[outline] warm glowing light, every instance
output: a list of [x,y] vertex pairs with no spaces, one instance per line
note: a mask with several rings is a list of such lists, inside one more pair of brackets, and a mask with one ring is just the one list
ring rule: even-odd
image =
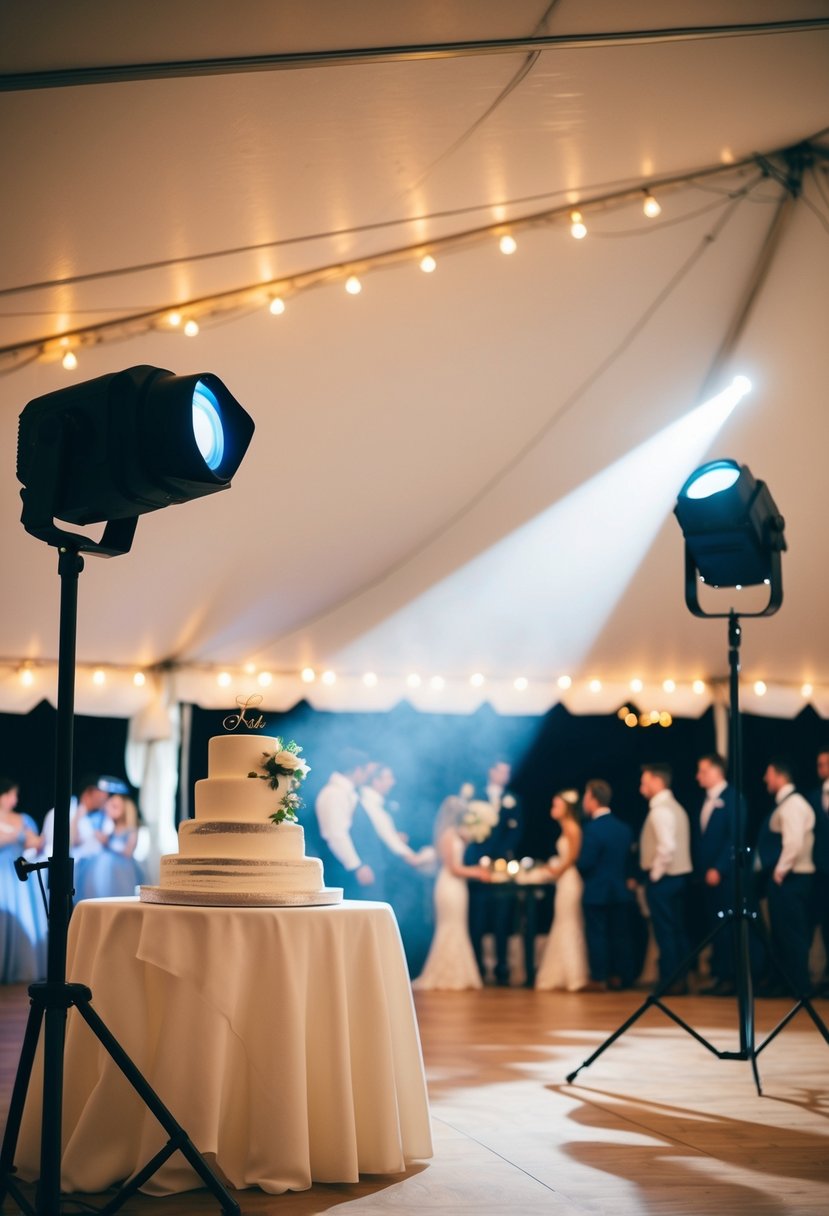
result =
[[430,679],[430,687],[436,691],[442,690],[445,686],[445,679],[437,674]]
[[189,337],[194,337],[198,335],[200,328],[197,321],[191,318],[184,324],[184,334]]
[[362,678],[363,684],[367,687],[375,687],[378,683],[378,677],[376,673],[371,671],[365,673]]
[[628,713],[624,720],[626,727],[634,727],[638,724],[638,720],[636,714],[632,712]]
[[692,689],[695,695],[700,695],[704,694],[706,690],[706,686],[704,681],[700,679],[693,680]]
[[807,698],[812,696],[814,690],[812,684],[807,682],[801,686],[801,694]]
[[672,693],[676,691],[676,684],[674,680],[669,678],[664,680],[662,685],[663,689],[666,693]]
[[510,255],[517,251],[517,243],[514,237],[509,234],[505,234],[500,239],[499,244],[499,248],[502,254]]
[[620,720],[624,721],[631,711],[629,706],[623,705],[617,712],[617,716]]
[[331,670],[327,670],[322,673],[321,680],[323,684],[330,686],[334,684],[337,678],[335,672]]
[[514,859],[507,862],[507,872],[511,875],[515,875],[519,873],[520,869],[520,862]]
[[666,728],[671,726],[673,721],[672,715],[668,711],[664,711],[659,714],[659,725]]
[[428,274],[434,272],[437,266],[437,262],[433,256],[427,253],[420,261],[420,268],[423,272]]
[[360,293],[362,289],[362,285],[360,280],[357,276],[353,275],[346,280],[345,287],[346,292],[352,295],[356,295]]
[[651,717],[646,713],[641,713],[638,720],[640,726],[647,727],[651,725]]
[[65,370],[75,370],[78,365],[77,357],[73,351],[69,350],[63,357],[62,361],[62,365]]
[[251,675],[255,674],[257,669],[255,663],[251,661],[245,663],[243,669],[246,674]]
[[300,673],[302,681],[306,683],[311,683],[315,681],[316,677],[316,673],[314,669],[310,667],[304,667]]
[[661,213],[661,206],[656,198],[648,192],[645,197],[643,204],[643,210],[646,217],[651,218],[657,218]]
[[479,672],[473,674],[470,678],[470,684],[474,687],[481,687],[485,681],[485,676]]
[[136,671],[133,676],[133,684],[137,687],[143,687],[146,682],[146,677],[145,673],[141,671]]
[[406,678],[406,685],[411,688],[416,688],[420,687],[422,683],[422,679],[420,675],[416,673],[410,673]]
[[758,697],[766,695],[767,690],[767,686],[765,682],[761,680],[757,680],[754,684],[754,692]]
[[257,678],[258,684],[263,687],[267,687],[271,685],[273,681],[273,675],[268,671],[261,671]]
[[93,673],[92,678],[92,682],[97,686],[103,686],[106,682],[106,674],[104,670],[100,669],[96,669]]
[[574,210],[570,212],[570,227],[571,235],[576,239],[583,239],[587,234],[587,228],[583,221],[582,213],[578,210]]
[[221,671],[217,677],[217,684],[221,687],[227,687],[231,684],[232,680],[231,674],[226,671]]
[[527,689],[529,683],[527,677],[519,677],[514,680],[514,685],[515,689],[519,691],[523,691]]
[[276,316],[281,315],[285,312],[286,306],[284,300],[276,296],[270,303],[269,308],[270,313]]
[[182,316],[180,312],[174,311],[167,315],[167,322],[170,327],[177,328],[182,324]]
[[629,686],[631,691],[635,693],[641,692],[643,688],[643,681],[639,678],[633,678],[630,682]]
[[563,675],[558,678],[557,683],[558,687],[562,690],[568,690],[572,685],[572,678],[568,675]]
[[602,684],[600,680],[596,679],[592,679],[589,683],[588,687],[590,692],[594,694],[600,692],[602,688]]
[[28,688],[34,684],[35,678],[33,670],[28,667],[24,667],[20,673],[20,683]]

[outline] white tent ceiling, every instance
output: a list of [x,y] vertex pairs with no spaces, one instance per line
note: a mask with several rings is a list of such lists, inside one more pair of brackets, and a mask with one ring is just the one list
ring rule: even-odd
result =
[[[0,97],[5,156],[0,337],[2,368],[0,415],[7,472],[0,486],[5,593],[0,617],[1,703],[23,709],[52,691],[48,664],[23,686],[18,664],[54,660],[57,646],[56,554],[22,531],[14,468],[16,416],[31,397],[135,363],[218,374],[254,417],[258,432],[230,493],[141,518],[132,554],[111,562],[89,559],[81,583],[79,660],[112,668],[102,688],[79,680],[80,708],[131,711],[148,695],[130,684],[131,668],[173,661],[181,697],[222,704],[216,672],[231,672],[231,693],[253,683],[243,664],[276,674],[265,699],[287,705],[302,691],[320,705],[385,707],[405,695],[425,707],[468,708],[488,696],[499,708],[540,710],[559,697],[558,675],[574,678],[565,698],[575,709],[617,705],[634,676],[669,709],[700,709],[690,682],[725,674],[724,632],[689,616],[682,602],[682,541],[669,510],[684,476],[707,455],[734,455],[767,481],[787,520],[786,601],[779,615],[746,631],[744,671],[776,691],[763,705],[795,713],[808,679],[816,705],[829,711],[824,453],[829,449],[827,307],[829,275],[829,160],[808,168],[763,287],[724,373],[746,372],[755,389],[731,415],[695,409],[712,362],[742,298],[784,189],[745,160],[810,140],[828,149],[829,2],[597,3],[290,3],[113,5],[7,4],[0,13],[0,72],[10,74],[451,42],[618,33],[623,30],[812,20],[812,28],[729,36],[548,45],[538,53],[449,54],[188,75],[134,68],[140,79],[11,88]],[[53,359],[28,361],[39,340],[153,310],[334,265],[366,266],[360,296],[344,294],[345,271],[311,290],[287,292],[284,316],[249,306],[205,316],[197,338],[148,324],[127,340],[82,344],[74,373]],[[583,202],[589,237],[574,242],[565,216],[516,232],[518,251],[503,257],[494,234],[464,244],[423,275],[413,254],[441,237]],[[657,191],[663,214],[646,220],[639,199],[591,208],[589,202],[634,186],[693,177]],[[301,685],[302,666],[339,673],[337,685]],[[371,258],[409,245],[412,257],[372,271]]]

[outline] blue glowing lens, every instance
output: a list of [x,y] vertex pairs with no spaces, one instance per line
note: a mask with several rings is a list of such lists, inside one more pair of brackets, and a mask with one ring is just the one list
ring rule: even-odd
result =
[[224,454],[224,432],[219,404],[215,395],[202,381],[198,381],[193,392],[192,415],[193,432],[197,446],[205,462],[210,470],[215,471],[222,462]]
[[685,492],[685,496],[690,499],[702,499],[710,497],[731,487],[738,479],[740,475],[739,467],[731,463],[722,462],[711,466],[700,473],[688,486]]

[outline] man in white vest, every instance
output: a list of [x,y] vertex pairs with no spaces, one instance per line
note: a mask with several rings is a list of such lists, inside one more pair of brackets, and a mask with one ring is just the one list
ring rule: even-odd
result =
[[812,896],[815,875],[814,852],[816,810],[796,789],[792,775],[792,766],[784,759],[774,759],[768,765],[764,774],[764,783],[775,801],[775,807],[767,824],[768,837],[776,842],[775,859],[768,888],[768,904],[772,941],[776,955],[799,996],[810,992],[809,955],[814,928]]
[[640,793],[649,801],[649,809],[640,838],[640,865],[645,874],[647,900],[659,954],[659,983],[663,984],[675,977],[669,990],[673,995],[687,992],[687,978],[675,974],[690,948],[686,922],[686,892],[692,870],[689,817],[671,792],[672,770],[666,763],[651,763],[641,767]]

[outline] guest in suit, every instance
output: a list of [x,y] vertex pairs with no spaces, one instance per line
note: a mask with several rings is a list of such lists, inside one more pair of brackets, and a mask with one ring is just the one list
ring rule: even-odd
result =
[[[348,748],[341,752],[337,769],[317,796],[315,807],[321,837],[329,850],[325,862],[327,884],[333,886],[342,885],[348,898],[372,897],[365,892],[377,882],[371,860],[375,860],[374,851],[382,848],[369,822],[366,830],[367,814],[358,804],[358,788],[368,780],[377,766],[366,754],[358,749]],[[362,855],[355,842],[354,835],[367,851]]]
[[[489,768],[485,794],[497,818],[490,835],[484,842],[469,844],[464,855],[464,865],[478,866],[482,857],[514,859],[518,856],[523,827],[522,813],[516,797],[508,790],[512,767],[505,759],[499,759]],[[494,931],[496,952],[495,979],[500,986],[509,986],[508,943],[514,910],[512,899],[494,896],[490,887],[484,884],[471,883],[469,895],[469,933],[482,978],[487,979],[483,957],[482,940],[485,932]],[[474,787],[469,785],[464,787],[461,795],[471,799],[474,795]]]
[[[704,799],[692,824],[692,856],[695,880],[701,893],[706,935],[719,924],[719,913],[734,905],[733,873],[735,802],[734,791],[726,781],[726,762],[719,754],[711,753],[700,757],[697,767],[697,781],[704,793]],[[701,991],[705,995],[727,996],[735,994],[734,955],[734,935],[730,926],[717,934],[712,943],[711,968],[713,983]]]
[[390,861],[395,857],[414,867],[433,861],[435,855],[432,847],[415,852],[406,842],[398,831],[386,806],[386,798],[396,783],[395,774],[389,765],[379,765],[358,792],[358,801],[352,822],[351,839],[362,861],[370,866],[374,875],[374,883],[363,887],[362,896],[369,899],[388,900],[387,874]]
[[610,785],[602,779],[592,779],[586,783],[582,804],[585,815],[582,845],[577,864],[584,886],[582,898],[590,973],[589,991],[628,988],[634,981],[630,932],[633,895],[629,885],[629,870],[633,840],[630,828],[613,814],[610,808],[612,793]]
[[647,900],[659,954],[659,984],[663,984],[675,977],[669,992],[676,995],[687,992],[687,978],[676,974],[690,947],[686,925],[685,896],[692,868],[690,846],[690,826],[688,816],[671,792],[672,772],[670,766],[662,762],[643,765],[641,772],[640,793],[649,801],[649,809],[640,838],[640,863],[645,873]]
[[823,858],[824,864],[820,864],[820,853],[821,835],[825,841],[829,841],[829,746],[820,748],[816,760],[817,775],[820,783],[809,795],[809,800],[815,812],[815,874],[814,903],[815,915],[819,925],[824,946],[825,960],[824,980],[829,982],[829,867],[827,858]]
[[776,958],[799,996],[810,992],[809,955],[814,926],[812,900],[815,867],[813,857],[814,846],[815,810],[803,796],[797,792],[793,781],[791,765],[786,760],[776,759],[768,764],[764,776],[764,784],[775,800],[775,807],[767,823],[767,834],[780,842],[768,885],[768,902],[772,942]]

